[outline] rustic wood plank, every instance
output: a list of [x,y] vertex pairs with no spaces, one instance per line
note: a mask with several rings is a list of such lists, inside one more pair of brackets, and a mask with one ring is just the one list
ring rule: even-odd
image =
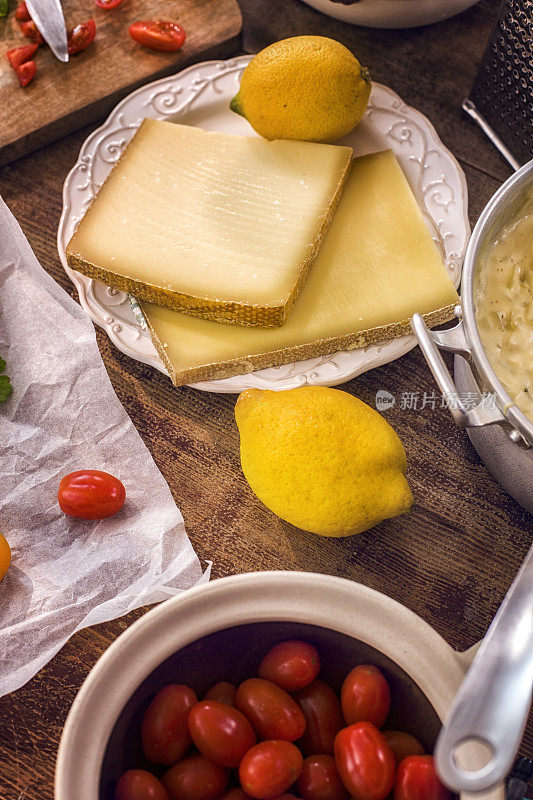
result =
[[42,145],[55,140],[107,114],[122,97],[144,83],[170,74],[202,58],[223,57],[235,52],[242,21],[236,0],[166,0],[164,18],[179,21],[188,35],[181,50],[176,53],[162,53],[147,49],[134,42],[128,34],[129,24],[140,19],[150,19],[162,15],[160,0],[124,3],[112,11],[103,11],[85,0],[69,0],[64,4],[67,29],[93,15],[97,28],[96,40],[86,51],[71,57],[69,64],[60,63],[47,47],[41,47],[35,57],[38,71],[35,80],[23,90],[4,55],[8,50],[29,42],[21,34],[13,14],[0,22],[0,164],[5,164]]
[[[417,612],[457,649],[465,649],[482,637],[527,551],[533,528],[533,519],[503,492],[484,468],[464,433],[457,429],[446,409],[402,410],[397,406],[385,414],[402,439],[408,452],[410,481],[417,502],[412,512],[356,537],[340,540],[323,539],[298,531],[275,517],[253,496],[240,471],[237,432],[233,417],[235,396],[204,394],[188,388],[175,389],[163,375],[117,351],[101,331],[96,333],[104,362],[117,393],[163,473],[184,516],[189,534],[201,560],[214,559],[214,577],[246,571],[279,568],[324,572],[353,579],[388,594]],[[249,29],[259,42],[305,32],[324,33],[341,38],[368,62],[375,78],[393,87],[408,102],[429,115],[449,148],[460,157],[469,184],[471,223],[509,171],[481,133],[457,110],[464,88],[470,84],[497,12],[498,0],[486,0],[454,20],[417,31],[397,32],[371,31],[331,22],[295,0],[269,0],[273,11]],[[121,632],[144,612],[143,608],[123,618],[77,633],[40,673],[22,689],[0,700],[0,800],[52,800],[55,754],[68,709],[78,689],[98,657]],[[21,224],[43,266],[75,297],[76,292],[60,266],[54,238],[61,208],[61,185],[90,129],[86,128],[0,171],[0,190]],[[416,350],[401,359],[355,379],[342,387],[371,404],[380,387],[400,397],[403,392],[434,390],[434,383],[420,352]],[[528,725],[521,751],[533,757],[533,722]],[[433,79],[436,64],[444,74],[443,82]]]

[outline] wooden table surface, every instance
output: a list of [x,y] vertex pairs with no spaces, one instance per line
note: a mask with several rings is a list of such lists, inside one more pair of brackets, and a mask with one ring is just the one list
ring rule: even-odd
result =
[[[402,410],[397,406],[385,414],[404,442],[409,461],[408,476],[417,503],[410,514],[385,523],[357,537],[329,540],[300,532],[275,517],[253,496],[240,471],[237,432],[233,417],[235,397],[174,388],[162,374],[123,355],[98,331],[98,343],[114,388],[170,486],[200,561],[213,560],[213,578],[240,572],[278,568],[321,572],[347,577],[388,594],[417,612],[457,649],[465,649],[482,637],[530,545],[533,519],[503,492],[484,468],[464,433],[457,429],[446,409]],[[472,122],[460,110],[461,101],[468,91],[497,14],[498,0],[485,0],[456,18],[434,26],[404,31],[383,31],[351,27],[326,18],[296,0],[268,0],[268,14],[245,17],[245,47],[256,49],[278,38],[307,33],[332,35],[348,45],[370,69],[373,78],[394,88],[406,101],[426,114],[463,167],[469,184],[471,223],[511,170]],[[42,671],[22,689],[0,700],[0,800],[51,800],[56,750],[68,709],[91,667],[116,636],[143,613],[141,609],[121,619],[77,633]],[[73,297],[76,293],[60,266],[55,241],[63,181],[90,129],[84,129],[1,170],[0,192],[19,221],[41,263]],[[387,389],[398,397],[403,392],[430,392],[436,387],[418,349],[395,362],[357,378],[341,387],[373,405],[377,389]],[[523,754],[533,756],[533,727],[530,723],[522,748]]]

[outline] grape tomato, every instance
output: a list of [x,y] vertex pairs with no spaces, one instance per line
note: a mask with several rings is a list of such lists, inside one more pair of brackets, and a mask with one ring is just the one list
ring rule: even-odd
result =
[[403,759],[398,766],[394,788],[394,800],[451,800],[452,794],[440,781],[435,770],[433,757],[429,755],[412,755]]
[[171,21],[157,20],[152,20],[148,21],[140,21],[132,24],[129,28],[129,34],[136,42],[148,48],[164,52],[173,52],[179,50],[183,44],[186,38],[185,30],[176,23]]
[[215,700],[230,705],[234,705],[234,701],[236,690],[236,685],[226,681],[221,681],[211,687],[204,697],[204,700]]
[[94,40],[96,33],[96,26],[94,20],[91,18],[83,23],[78,24],[70,31],[68,39],[68,54],[73,55],[78,53],[88,48],[89,46]]
[[373,665],[359,665],[352,669],[345,679],[341,691],[341,704],[344,717],[348,725],[362,721],[370,722],[379,728],[383,725],[389,713],[391,702],[391,693],[387,682],[381,671]]
[[306,723],[304,715],[292,697],[277,685],[267,680],[259,678],[251,678],[246,680],[238,687],[235,697],[235,705],[248,719],[261,739],[281,739],[289,741],[294,741],[303,735]]
[[397,765],[405,758],[410,755],[423,755],[425,752],[423,745],[414,736],[402,731],[387,730],[382,732],[392,750]]
[[340,731],[335,740],[335,760],[342,782],[355,800],[384,800],[393,789],[396,766],[393,753],[384,736],[371,722],[358,722]]
[[300,797],[306,800],[349,800],[349,794],[341,780],[333,757],[329,755],[317,755],[308,757],[304,760],[301,774],[298,780],[298,790]]
[[200,754],[194,754],[172,766],[162,777],[162,782],[171,800],[219,800],[227,786],[230,775],[229,771],[213,763]]
[[256,742],[256,737],[251,725],[244,715],[237,709],[224,703],[212,700],[200,702],[193,706],[189,713],[188,720],[189,732],[194,743],[200,752],[208,759],[221,766],[229,768],[238,767],[244,755]]
[[340,702],[337,696],[331,687],[322,681],[317,679],[313,683],[293,695],[294,699],[304,715],[306,726],[304,733],[297,744],[306,756],[320,754],[333,754],[335,737],[344,725]]
[[160,781],[148,771],[137,769],[128,771],[122,775],[118,782],[115,792],[115,800],[169,800],[168,794]]
[[258,671],[259,677],[269,680],[288,692],[298,691],[312,683],[318,675],[320,670],[320,661],[318,652],[313,645],[299,640],[289,640],[274,646],[266,655],[261,662]]
[[262,800],[273,798],[285,792],[299,777],[303,763],[302,755],[295,745],[285,740],[269,740],[261,742],[250,749],[246,754],[241,762],[239,769],[239,777],[242,788],[253,797]]
[[170,765],[174,764],[185,755],[191,744],[191,739],[187,723],[189,712],[198,701],[193,690],[184,685],[171,684],[164,687],[157,693],[144,713],[141,725],[141,735],[143,751],[147,759],[155,764]]
[[58,499],[61,510],[69,516],[91,520],[107,518],[114,515],[122,508],[126,496],[125,489],[121,481],[108,473],[102,471],[89,469],[75,471],[63,477],[59,483]]

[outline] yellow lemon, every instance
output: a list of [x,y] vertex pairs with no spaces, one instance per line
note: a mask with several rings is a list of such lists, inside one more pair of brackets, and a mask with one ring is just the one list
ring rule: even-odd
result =
[[231,109],[245,117],[258,134],[267,139],[289,139],[327,142],[336,141],[350,132],[362,118],[370,94],[371,84],[368,70],[362,66],[350,51],[337,41],[322,36],[300,36],[279,41],[269,46],[256,55],[244,70],[239,91],[230,104]]
[[413,498],[405,477],[406,457],[402,443],[393,429],[378,412],[346,392],[322,387],[304,387],[280,392],[250,389],[238,396],[235,413],[241,440],[241,463],[244,474],[251,488],[262,502],[279,517],[304,530],[325,536],[340,537],[362,532],[384,520],[406,512],[412,507]]

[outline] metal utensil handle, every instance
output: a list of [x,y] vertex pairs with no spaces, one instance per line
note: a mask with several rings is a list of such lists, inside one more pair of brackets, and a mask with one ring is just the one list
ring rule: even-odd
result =
[[[437,769],[443,781],[455,791],[484,791],[501,782],[511,767],[520,742],[530,706],[533,681],[533,551],[532,547],[490,627],[456,696],[447,721],[438,738],[435,753]],[[493,753],[488,763],[475,771],[468,770],[459,764],[455,751],[459,745],[471,739],[483,741]]]
[[[448,407],[457,425],[461,427],[478,427],[493,423],[500,423],[505,421],[505,417],[494,403],[489,404],[482,399],[476,406],[467,408],[464,404],[458,392],[453,379],[440,353],[439,348],[468,357],[470,353],[464,333],[461,319],[456,326],[445,331],[433,332],[428,329],[422,316],[416,312],[411,319],[411,327],[417,338],[420,348],[441,391],[448,401]],[[460,314],[460,308],[456,308],[456,314]]]

